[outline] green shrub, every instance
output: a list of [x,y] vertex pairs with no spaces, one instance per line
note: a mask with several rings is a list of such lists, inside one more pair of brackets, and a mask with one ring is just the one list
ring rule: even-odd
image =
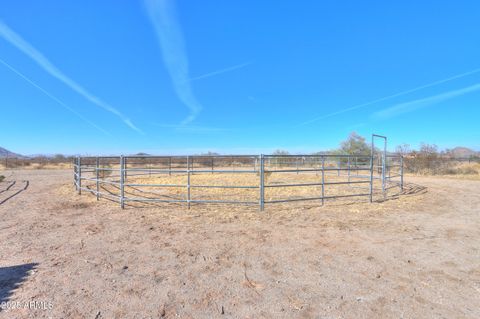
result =
[[0,182],[3,182],[5,178],[5,176],[1,175],[0,176]]

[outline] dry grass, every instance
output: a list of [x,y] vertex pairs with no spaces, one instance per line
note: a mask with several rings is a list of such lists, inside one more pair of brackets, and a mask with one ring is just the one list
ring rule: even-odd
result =
[[[289,219],[304,218],[305,213],[319,209],[333,210],[359,217],[368,211],[370,216],[379,216],[387,213],[393,209],[409,210],[421,203],[427,191],[425,187],[410,183],[404,186],[404,192],[399,197],[399,188],[391,189],[385,201],[378,188],[376,192],[374,205],[370,203],[368,196],[324,200],[326,205],[322,205],[320,200],[265,204],[265,210],[268,215],[258,213],[258,205],[210,204],[192,203],[190,210],[186,210],[186,203],[175,203],[127,202],[126,210],[137,209],[155,212],[156,216],[182,223],[188,222],[201,216],[211,220],[223,222],[236,220],[251,221],[261,220],[272,217]],[[80,202],[86,205],[100,205],[115,209],[119,207],[119,200],[109,200],[102,198],[97,203],[95,195],[83,191],[81,196],[76,195],[73,185],[67,184],[56,189],[56,193],[68,202],[67,206]],[[126,187],[125,197],[159,198],[159,194],[173,198],[186,199],[186,188],[178,189],[169,188],[159,192],[159,189],[142,187],[142,193]],[[232,191],[220,189],[209,189],[203,198],[213,200],[224,199],[229,195],[231,200],[249,200],[253,199],[258,203],[258,189],[250,190],[245,195],[245,190],[234,190],[232,196]],[[300,188],[296,190],[285,188],[275,189],[277,196],[291,197],[300,195],[304,197],[311,196],[314,191],[311,187],[309,192]],[[184,176],[162,176],[158,176],[154,179],[142,178],[143,182],[162,181],[183,181]],[[110,185],[105,185],[100,191],[118,196],[119,189]],[[330,192],[347,193],[349,186],[345,185],[344,190],[338,186],[331,186]],[[172,216],[172,210],[182,210],[182,214]],[[228,180],[242,181],[241,177],[235,174],[234,178]],[[91,189],[95,189],[94,183],[85,184]],[[377,181],[376,188],[381,186]],[[208,175],[203,177],[208,180]],[[331,176],[331,181],[336,177]],[[141,181],[138,178],[135,182]],[[306,195],[301,195],[302,191]],[[270,197],[266,196],[266,201]]]
[[[256,205],[259,201],[259,175],[252,173],[197,173],[190,176],[190,190],[191,200],[226,201],[236,201],[249,202]],[[128,175],[126,180],[125,197],[130,198],[153,199],[169,200],[174,201],[187,199],[187,174],[156,174],[151,175],[136,176]],[[324,196],[342,196],[363,194],[367,196],[350,197],[334,200],[338,202],[369,202],[369,177],[357,177],[352,174],[350,181],[362,181],[366,183],[334,185],[325,185]],[[272,201],[290,199],[317,198],[322,196],[322,185],[313,186],[279,187],[265,187],[265,201]],[[265,175],[265,185],[277,186],[291,184],[321,183],[322,179],[321,172],[303,172],[301,173],[271,173]],[[325,182],[346,182],[350,179],[346,174],[338,176],[337,172],[327,172],[325,176]],[[118,197],[120,190],[118,185],[102,184],[100,191]],[[374,180],[374,195],[377,200],[383,199],[381,193],[381,184],[379,180]],[[388,198],[397,197],[401,190],[392,183],[387,191]],[[255,188],[205,188],[197,186],[250,186]],[[82,186],[94,189],[96,188],[95,182],[84,180]],[[173,187],[148,186],[149,184],[178,185]],[[113,174],[108,180],[113,181],[118,181],[118,175]],[[308,202],[317,206],[321,204],[321,199]],[[136,206],[146,203],[128,202],[130,204]],[[128,186],[128,184],[140,184],[143,186]],[[95,177],[91,174],[86,177]],[[146,205],[154,205],[152,202]]]
[[410,175],[427,176],[436,176],[446,178],[451,178],[473,180],[480,180],[480,163],[453,163],[450,165],[445,167],[438,170],[438,173],[434,174],[429,170],[424,170],[420,171],[416,174],[412,174]]
[[[54,170],[58,170],[71,169],[73,164],[69,163],[45,163],[47,164],[41,163],[32,163],[25,166],[21,165],[12,169],[33,170],[44,169]],[[5,164],[0,164],[0,170],[7,170],[5,167]],[[9,166],[8,170],[12,170],[9,164]]]

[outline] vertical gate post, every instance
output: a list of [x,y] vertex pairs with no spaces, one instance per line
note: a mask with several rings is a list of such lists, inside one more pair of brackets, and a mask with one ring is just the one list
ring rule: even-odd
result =
[[82,172],[81,161],[81,157],[78,157],[78,194],[81,195],[81,185],[82,175],[81,177]]
[[171,175],[172,163],[172,157],[169,157],[169,175]]
[[124,176],[125,178],[124,171],[124,158],[122,154],[120,157],[120,204],[122,209],[124,209]]
[[369,193],[370,201],[372,204],[373,200],[373,180],[374,162],[374,136],[372,135],[371,151],[370,162],[370,188]]
[[214,157],[212,157],[211,166],[212,175],[214,172]]
[[188,208],[189,210],[191,205],[190,201],[191,197],[190,186],[190,156],[187,156],[187,202]]
[[401,177],[400,183],[401,191],[403,191],[404,185],[404,160],[403,155],[401,155],[400,160],[401,161],[400,166],[400,179]]
[[128,179],[127,178],[127,157],[124,157],[124,180]]
[[385,137],[383,157],[382,164],[382,191],[384,199],[386,198],[386,172],[387,150],[387,138]]
[[77,171],[77,166],[78,158],[76,157],[72,159],[73,165],[74,176],[73,174],[74,180],[75,189],[76,191],[78,190],[77,177],[78,172]]
[[260,211],[263,211],[264,209],[264,156],[262,153],[260,156],[260,171],[259,175],[260,179],[260,190],[259,199]]
[[96,196],[97,202],[99,199],[99,157],[96,157],[96,166],[95,170],[96,174]]
[[324,192],[325,184],[325,158],[326,157],[322,156],[322,174],[322,207],[324,204],[324,200],[325,190]]

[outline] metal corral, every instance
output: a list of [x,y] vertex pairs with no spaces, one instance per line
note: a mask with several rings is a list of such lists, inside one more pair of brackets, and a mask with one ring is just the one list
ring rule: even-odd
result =
[[[189,209],[192,203],[212,203],[257,205],[262,211],[265,205],[280,203],[303,201],[318,201],[324,204],[325,200],[354,197],[365,197],[373,202],[375,194],[385,197],[389,189],[397,188],[399,194],[403,188],[403,158],[399,156],[387,156],[385,151],[377,155],[375,151],[368,155],[333,155],[329,154],[311,155],[274,155],[190,156],[156,156],[76,157],[74,165],[74,183],[79,195],[83,190],[95,194],[97,198],[105,198],[117,201],[123,209],[127,203],[142,202],[186,203]],[[210,195],[192,196],[192,190],[211,190],[214,189],[225,189],[225,193]],[[201,176],[209,182],[198,184],[192,182],[193,176]],[[237,194],[248,190],[254,192],[254,196],[246,198]],[[249,181],[248,185],[233,183],[237,174],[239,181]],[[304,196],[295,195],[295,191],[300,190],[309,194]],[[154,178],[169,182],[151,183]],[[231,176],[227,183],[222,183],[224,176]],[[227,195],[228,190],[234,190],[233,198]],[[344,186],[347,191],[341,193],[339,186]],[[152,190],[161,190],[157,194]],[[173,188],[177,191],[169,193]]]

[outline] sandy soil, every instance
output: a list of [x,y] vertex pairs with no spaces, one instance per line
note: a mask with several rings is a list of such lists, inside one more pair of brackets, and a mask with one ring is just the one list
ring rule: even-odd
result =
[[71,170],[27,170],[6,172],[7,181],[0,184],[0,300],[4,306],[0,318],[333,318],[480,318],[480,181],[409,177],[405,196],[380,203],[328,203],[323,207],[312,205],[268,206],[263,214],[257,208],[226,206],[195,206],[189,211],[182,205],[120,209],[117,204],[105,200],[97,202],[92,195],[74,195]]

